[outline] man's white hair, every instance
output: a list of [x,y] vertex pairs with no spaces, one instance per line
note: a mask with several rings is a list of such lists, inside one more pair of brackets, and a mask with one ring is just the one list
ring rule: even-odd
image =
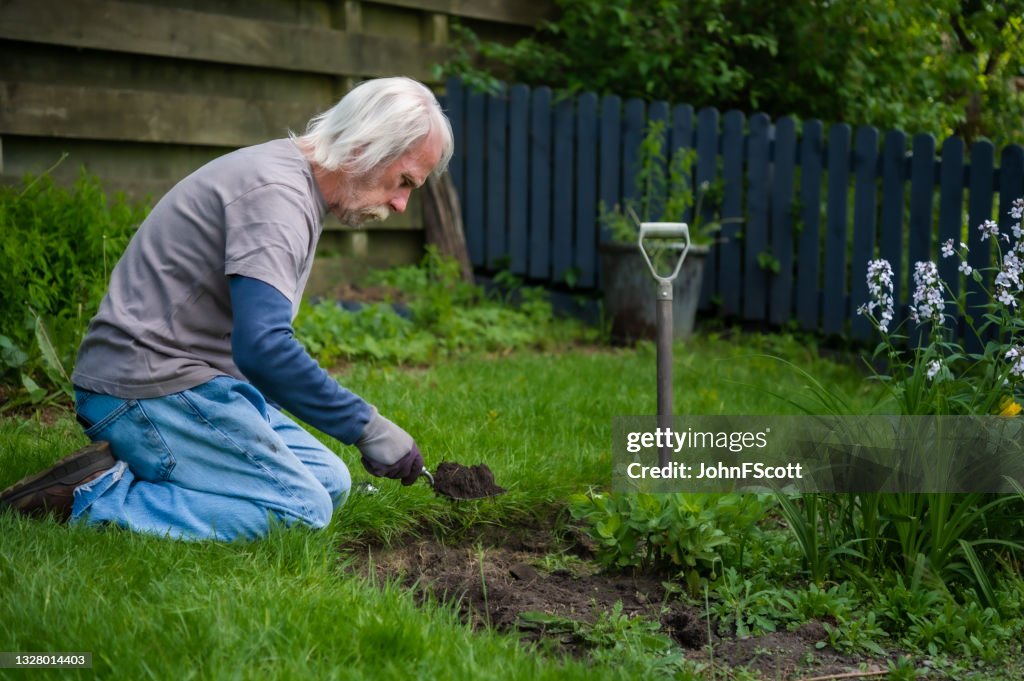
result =
[[433,133],[439,134],[442,141],[442,155],[432,174],[439,175],[447,168],[454,146],[452,128],[433,93],[423,84],[405,77],[391,77],[364,81],[351,90],[334,106],[310,120],[305,134],[296,140],[309,152],[311,161],[328,171],[341,170],[361,177],[398,159],[418,141]]

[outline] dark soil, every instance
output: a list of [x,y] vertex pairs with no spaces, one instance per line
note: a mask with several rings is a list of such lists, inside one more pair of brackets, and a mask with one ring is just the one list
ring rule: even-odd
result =
[[386,547],[361,548],[359,552],[373,560],[357,560],[355,570],[374,571],[381,582],[398,579],[415,592],[418,601],[435,598],[452,603],[467,622],[518,634],[525,643],[539,643],[540,650],[585,658],[589,643],[560,627],[546,627],[523,613],[542,613],[592,623],[620,602],[622,614],[645,617],[661,623],[661,631],[672,637],[684,651],[687,658],[725,667],[745,667],[772,681],[794,680],[859,671],[885,670],[886,661],[843,655],[828,647],[817,648],[817,644],[828,639],[822,622],[808,622],[795,630],[742,639],[719,636],[717,621],[708,622],[703,609],[685,603],[666,591],[661,576],[601,572],[591,560],[589,539],[571,527],[556,537],[550,526],[534,523],[519,527],[485,527],[451,543],[435,537],[405,540]]
[[433,475],[434,481],[434,490],[440,495],[454,499],[474,499],[494,496],[504,493],[505,489],[495,484],[493,472],[484,464],[466,466],[452,462],[442,462],[437,467]]

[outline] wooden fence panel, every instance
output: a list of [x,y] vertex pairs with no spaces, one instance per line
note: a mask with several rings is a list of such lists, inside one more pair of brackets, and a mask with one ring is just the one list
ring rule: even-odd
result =
[[530,229],[530,256],[529,275],[534,279],[546,280],[550,275],[551,200],[552,192],[551,157],[551,124],[552,118],[550,88],[542,87],[534,90],[531,105],[531,151],[530,156],[531,176]]
[[851,130],[847,124],[832,125],[829,133],[828,166],[827,222],[825,244],[825,266],[823,310],[823,331],[830,334],[841,334],[848,315],[846,303],[848,196],[850,161],[850,146]]
[[529,241],[528,237],[529,217],[527,211],[529,203],[529,181],[528,158],[529,140],[528,119],[530,91],[526,86],[516,85],[509,89],[509,139],[508,144],[509,164],[508,225],[508,241],[511,272],[519,276],[525,275],[528,271]]
[[[968,226],[969,264],[980,273],[981,283],[969,277],[966,283],[967,304],[966,308],[968,316],[973,318],[975,327],[980,326],[987,296],[985,289],[991,287],[992,276],[986,270],[992,261],[992,240],[983,240],[979,227],[983,222],[993,218],[994,164],[994,148],[988,141],[979,141],[972,145],[970,159],[970,174],[968,204]],[[969,350],[980,351],[983,345],[970,332],[967,336]]]
[[575,198],[576,208],[574,233],[575,241],[573,264],[577,277],[577,282],[580,286],[591,287],[596,284],[597,236],[597,162],[599,147],[597,113],[598,99],[594,93],[586,93],[579,98],[579,115],[576,133],[576,175]]
[[496,268],[507,265],[508,246],[507,241],[506,209],[508,156],[508,101],[505,94],[488,96],[486,102],[486,136],[488,153],[486,159],[486,182],[487,200],[485,205],[486,223],[485,227],[486,261],[487,268]]
[[556,283],[561,283],[572,266],[573,260],[573,211],[574,165],[575,120],[574,103],[572,99],[564,99],[556,105],[554,113],[554,141],[552,241],[552,280]]
[[[877,227],[877,190],[879,133],[874,127],[862,126],[857,129],[854,142],[853,163],[854,185],[854,231],[851,264],[850,298],[858,305],[869,298],[866,277],[867,263],[874,258]],[[865,339],[871,336],[872,328],[868,317],[854,313],[851,320],[851,334],[858,339]]]
[[932,220],[934,189],[936,184],[935,151],[935,138],[928,134],[914,135],[911,168],[909,234],[909,261],[912,268],[915,262],[932,260]]
[[824,160],[823,125],[820,121],[811,120],[804,123],[800,147],[801,181],[800,195],[802,228],[799,240],[798,271],[797,282],[798,289],[797,318],[802,329],[817,330],[820,317],[820,206]]
[[0,38],[170,58],[186,59],[314,73],[380,76],[402,73],[420,80],[430,80],[430,65],[445,61],[447,51],[441,46],[422,44],[400,38],[348,32],[329,28],[216,14],[216,13],[109,0],[13,0],[5,3],[0,16]]
[[[666,101],[655,101],[650,104],[647,114],[647,126],[657,123],[661,125],[663,134],[660,152],[660,158],[655,161],[652,169],[662,177],[667,177],[669,167],[668,162],[671,148],[669,115],[669,107]],[[654,193],[650,198],[650,202],[647,208],[652,221],[662,220],[667,195],[667,191],[660,191]],[[649,129],[645,128],[645,137]],[[667,186],[663,189],[667,190]]]
[[[932,220],[933,200],[936,177],[934,156],[935,152],[935,138],[928,134],[919,134],[914,136],[912,144],[912,156],[910,164],[910,202],[908,248],[908,260],[911,278],[911,297],[917,288],[912,276],[916,269],[917,263],[934,260],[932,253]],[[915,346],[925,339],[926,330],[920,325],[916,325],[910,336]]]
[[[606,210],[611,211],[621,202],[621,180],[620,161],[622,153],[621,146],[621,134],[622,130],[621,117],[621,99],[616,96],[605,96],[601,103],[600,138],[600,166],[599,170],[600,182],[600,200]],[[611,235],[606,228],[602,227],[601,235],[603,240],[611,240]]]
[[1010,210],[1015,200],[1024,197],[1024,148],[1017,146],[1011,146],[1003,149],[1000,160],[999,179],[999,206],[998,221],[1002,233],[1010,235],[1010,226],[1022,221],[1010,217]]
[[783,325],[792,318],[794,309],[794,242],[793,223],[794,179],[796,163],[796,123],[793,118],[787,117],[778,121],[775,127],[775,135],[773,161],[773,181],[771,205],[771,253],[778,266],[778,271],[771,280],[768,319],[772,324]]
[[[699,112],[698,117],[695,143],[697,152],[695,183],[695,191],[699,191],[703,183],[714,184],[718,178],[717,162],[719,151],[718,135],[719,121],[719,112],[712,108],[704,108]],[[700,306],[707,307],[712,299],[720,293],[716,275],[717,271],[716,263],[722,254],[717,247],[706,261],[701,293]],[[713,207],[706,203],[701,205],[704,215],[700,218],[706,222],[713,217]]]
[[466,132],[464,138],[467,151],[466,175],[464,188],[460,193],[463,202],[464,228],[471,262],[475,266],[485,265],[485,184],[485,154],[475,151],[486,149],[485,120],[485,96],[480,93],[471,93],[466,100]]
[[904,203],[904,185],[905,135],[898,131],[888,131],[883,140],[882,174],[882,207],[880,233],[880,256],[889,262],[893,271],[893,297],[895,301],[893,320],[889,327],[890,332],[902,321],[904,315],[902,302],[903,282],[902,254]]
[[962,240],[965,166],[964,165],[964,143],[960,138],[951,137],[944,142],[941,149],[940,192],[938,226],[938,239],[940,244],[950,239],[958,255],[950,258],[940,258],[938,265],[940,276],[949,288],[951,296],[955,299],[959,296],[961,277],[959,273],[960,259],[960,244]]
[[769,138],[770,119],[766,114],[760,113],[751,117],[749,126],[747,175],[749,186],[747,201],[747,228],[744,232],[743,247],[743,297],[742,312],[745,319],[764,320],[767,314],[767,300],[768,276],[759,259],[768,251],[770,222],[769,203],[770,186],[769,171]]
[[[786,117],[773,124],[767,115],[702,109],[695,117],[691,107],[587,95],[562,98],[552,107],[552,92],[543,88],[530,91],[511,87],[507,106],[452,88],[452,106],[466,129],[456,133],[466,147],[464,161],[454,164],[463,179],[467,214],[487,213],[487,233],[467,227],[471,239],[483,239],[486,258],[477,264],[493,271],[507,251],[515,270],[538,282],[563,283],[573,278],[582,292],[600,286],[597,246],[603,237],[597,207],[601,201],[610,208],[638,198],[635,184],[638,153],[650,121],[665,121],[670,132],[664,146],[667,161],[683,147],[697,150],[692,184],[698,194],[708,182],[720,199],[700,202],[703,219],[722,219],[725,225],[707,263],[701,306],[727,316],[782,325],[794,319],[805,329],[866,340],[874,334],[868,320],[853,313],[867,300],[866,263],[877,256],[887,259],[893,269],[894,317],[889,330],[897,330],[910,303],[913,262],[937,258],[937,243],[951,238],[959,245],[965,186],[969,187],[970,263],[977,270],[991,265],[991,243],[982,242],[976,225],[993,217],[994,193],[1000,192],[998,221],[1005,231],[1013,224],[1006,214],[1013,199],[1024,193],[1024,148],[1013,146],[1003,150],[997,170],[991,144],[979,141],[972,147],[970,167],[965,165],[963,142],[954,138],[944,142],[939,157],[931,135],[916,135],[909,148],[906,134],[863,126],[853,132],[845,123],[829,127],[827,142],[821,121],[796,122]],[[957,258],[938,258],[941,275],[954,292],[961,289]]]
[[[724,219],[740,219],[746,215],[743,208],[744,194],[743,170],[744,162],[744,133],[745,117],[743,113],[735,110],[726,113],[723,120],[722,145],[722,173],[723,191],[722,214]],[[727,315],[738,315],[742,310],[743,245],[737,236],[741,224],[731,223],[734,228],[724,234],[724,240],[718,249],[718,259],[711,262],[717,283],[715,289],[720,298],[723,313]],[[747,225],[742,224],[745,233]]]
[[672,108],[671,117],[671,148],[674,150],[691,150],[695,147],[694,136],[694,110],[692,106],[686,105],[677,105]]
[[[443,100],[442,105],[449,120],[452,128],[454,145],[453,154],[449,164],[449,170],[454,186],[460,188],[464,186],[464,166],[466,155],[466,147],[464,139],[465,126],[464,115],[466,91],[460,78],[448,78],[446,85],[446,94]],[[464,210],[464,200],[459,208]]]
[[639,149],[645,133],[645,101],[634,98],[626,101],[623,115],[621,171],[622,183],[621,195],[624,202],[639,198],[636,186],[636,177],[638,170]]

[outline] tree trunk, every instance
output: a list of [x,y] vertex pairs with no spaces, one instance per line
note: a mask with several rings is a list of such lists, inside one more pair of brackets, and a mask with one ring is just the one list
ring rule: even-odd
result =
[[464,236],[463,225],[457,193],[448,172],[438,177],[430,176],[425,185],[423,214],[426,243],[435,245],[440,254],[453,258],[460,264],[463,280],[470,283],[474,281],[473,273]]

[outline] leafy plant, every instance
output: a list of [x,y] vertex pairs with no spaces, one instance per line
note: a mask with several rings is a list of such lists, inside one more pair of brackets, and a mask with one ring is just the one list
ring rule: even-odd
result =
[[721,578],[714,588],[715,599],[710,606],[712,614],[718,619],[720,628],[730,635],[744,638],[776,631],[779,624],[798,620],[792,593],[766,582],[763,576],[743,576],[734,568],[728,567],[723,570]]
[[0,258],[5,264],[0,270],[0,289],[6,292],[0,299],[0,382],[22,385],[22,392],[4,405],[7,409],[27,402],[38,403],[68,398],[71,389],[67,368],[73,366],[80,340],[104,293],[111,268],[148,211],[148,206],[128,203],[122,194],[111,198],[104,193],[98,179],[83,169],[72,187],[57,186],[49,171],[37,177],[28,176],[19,184],[0,187]]
[[[1017,222],[1011,226],[1011,234],[1001,234],[995,221],[987,220],[978,226],[982,242],[990,239],[998,256],[998,267],[975,270],[966,262],[967,244],[947,240],[942,246],[943,258],[961,257],[960,269],[985,296],[985,301],[968,308],[965,295],[951,301],[958,309],[980,351],[969,351],[955,339],[955,316],[947,314],[949,287],[940,280],[935,262],[917,262],[914,267],[915,289],[907,320],[916,324],[920,342],[913,344],[909,334],[889,328],[894,316],[891,266],[884,258],[869,262],[867,280],[872,299],[857,310],[870,320],[882,336],[872,359],[886,358],[886,373],[876,373],[876,378],[888,387],[902,414],[999,414],[1008,416],[1020,413],[1019,403],[1024,399],[1024,315],[1020,312],[1024,297],[1022,266],[1024,259],[1024,233],[1020,221],[1024,212],[1024,199],[1016,199],[1009,213]],[[981,324],[975,324],[974,310],[981,310]],[[993,281],[991,290],[986,281]]]
[[597,544],[597,559],[604,566],[620,568],[630,567],[671,571],[683,576],[692,593],[696,593],[701,577],[715,579],[721,566],[737,560],[747,535],[765,510],[758,495],[724,494],[605,494],[593,492],[570,497],[570,510],[574,518],[585,521],[585,530]]
[[[803,552],[805,568],[816,583],[843,575],[871,583],[869,576],[893,568],[912,590],[936,588],[976,598],[983,608],[997,608],[1000,604],[991,577],[1007,557],[1024,552],[1020,521],[1024,508],[1018,495],[921,493],[876,494],[858,493],[842,495],[809,494],[797,498],[779,494],[780,509]],[[891,265],[882,259],[870,262],[867,277],[872,300],[861,308],[883,336],[872,359],[885,358],[885,372],[876,371],[874,377],[888,389],[892,403],[902,415],[995,414],[1017,419],[1024,380],[1024,320],[1020,312],[1024,283],[1021,278],[1021,259],[1024,254],[1024,232],[1019,221],[1024,213],[1024,199],[1013,203],[1011,234],[1001,234],[992,220],[979,226],[984,238],[992,238],[999,257],[991,293],[985,288],[986,276],[963,261],[959,270],[989,296],[977,329],[961,298],[955,302],[982,349],[970,352],[954,340],[943,289],[934,263],[916,263],[914,275],[916,286],[907,323],[917,324],[919,344],[909,346],[913,335],[888,328],[895,316]],[[814,385],[822,408],[844,414],[848,405]],[[952,257],[968,248],[949,241],[942,245],[943,257]]]
[[599,206],[599,218],[614,242],[636,242],[640,222],[655,221],[688,223],[691,244],[708,245],[713,242],[724,221],[715,218],[720,197],[720,189],[705,181],[694,192],[692,167],[697,155],[694,150],[681,147],[674,150],[670,159],[666,158],[666,125],[664,120],[651,120],[638,152],[634,195],[626,200],[623,206],[608,207],[602,201]]
[[622,601],[617,601],[610,611],[602,612],[593,624],[537,611],[524,612],[520,615],[518,626],[522,629],[541,629],[545,634],[568,635],[579,640],[592,650],[594,661],[616,663],[629,662],[633,666],[640,664],[646,672],[658,677],[673,678],[697,678],[690,676],[683,653],[672,638],[661,631],[660,623],[638,616],[631,616],[623,612]]
[[369,282],[395,288],[407,302],[400,306],[382,302],[365,304],[353,311],[327,300],[314,304],[303,303],[295,323],[296,335],[314,357],[329,367],[339,361],[368,360],[387,363],[420,364],[461,353],[507,351],[529,348],[543,348],[585,337],[587,333],[581,323],[556,318],[545,290],[522,286],[521,281],[507,273],[496,277],[498,285],[492,293],[463,281],[458,263],[454,259],[442,257],[434,247],[429,247],[420,265],[382,270],[371,277]]
[[1024,65],[1024,43],[1019,39],[1024,11],[1022,0],[998,2],[858,0],[738,3],[722,0],[677,3],[660,0],[557,0],[558,14],[529,36],[510,45],[481,39],[465,26],[455,29],[455,55],[438,70],[464,78],[472,87],[495,88],[498,78],[578,92],[583,91],[718,107],[884,127],[945,136],[958,132],[970,140],[985,135],[1001,145],[1019,139],[1024,123],[1024,92],[1016,81]]

